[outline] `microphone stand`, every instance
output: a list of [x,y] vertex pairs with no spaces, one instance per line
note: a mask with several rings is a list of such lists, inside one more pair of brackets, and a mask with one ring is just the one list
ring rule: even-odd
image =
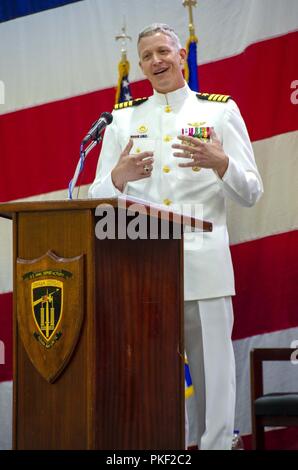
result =
[[73,191],[75,187],[79,176],[83,170],[86,157],[90,152],[102,139],[101,135],[97,134],[95,139],[89,144],[85,150],[84,151],[84,146],[83,142],[81,143],[80,148],[80,157],[76,167],[75,172],[73,177],[69,183],[68,190],[68,199],[71,200],[73,199],[72,194],[73,196]]

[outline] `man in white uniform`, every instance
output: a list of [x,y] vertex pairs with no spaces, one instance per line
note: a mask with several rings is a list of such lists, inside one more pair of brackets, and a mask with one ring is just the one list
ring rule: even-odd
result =
[[243,206],[249,207],[256,203],[263,191],[261,179],[256,166],[251,145],[244,122],[234,101],[225,95],[197,94],[191,91],[185,82],[182,72],[186,54],[173,30],[165,24],[154,24],[140,33],[138,43],[140,66],[153,87],[153,96],[116,105],[113,114],[113,121],[106,131],[95,180],[90,188],[89,197],[112,197],[124,193],[153,202],[170,206],[174,204],[203,204],[203,218],[213,223],[213,232],[204,234],[202,243],[199,234],[184,242],[185,346],[196,397],[197,444],[200,449],[230,449],[233,434],[235,402],[235,363],[231,338],[233,319],[231,297],[234,293],[234,280],[226,222],[226,198],[230,198]]

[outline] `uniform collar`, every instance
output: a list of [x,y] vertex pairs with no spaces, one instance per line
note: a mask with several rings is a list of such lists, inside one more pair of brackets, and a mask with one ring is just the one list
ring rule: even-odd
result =
[[165,94],[160,93],[155,90],[154,91],[152,98],[155,102],[156,104],[163,105],[174,105],[186,99],[191,93],[191,91],[186,82],[185,83],[184,87],[178,89],[172,92]]

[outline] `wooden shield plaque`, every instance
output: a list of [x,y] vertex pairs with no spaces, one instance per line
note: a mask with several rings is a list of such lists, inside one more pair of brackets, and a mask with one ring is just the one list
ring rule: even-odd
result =
[[53,383],[61,373],[69,361],[78,340],[84,316],[83,255],[73,258],[60,258],[50,251],[40,258],[33,260],[17,259],[17,316],[19,331],[23,344],[32,363],[38,371],[48,382]]

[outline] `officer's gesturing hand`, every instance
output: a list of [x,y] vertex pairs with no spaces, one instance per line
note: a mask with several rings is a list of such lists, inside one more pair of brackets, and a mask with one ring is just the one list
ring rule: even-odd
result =
[[190,159],[189,163],[180,163],[179,167],[193,167],[197,166],[210,169],[217,171],[218,175],[222,178],[228,168],[229,160],[228,156],[225,153],[222,145],[214,130],[211,131],[211,142],[202,142],[198,139],[190,136],[179,135],[178,138],[183,144],[173,144],[172,148],[181,150],[181,152],[174,152],[173,155],[179,158],[186,158]]
[[120,156],[119,160],[117,164],[114,168],[111,173],[112,180],[114,185],[118,190],[123,191],[123,190],[128,181],[134,181],[150,177],[152,172],[154,159],[153,156],[153,152],[147,151],[136,154],[129,154],[133,146],[133,141],[131,138],[123,151]]

